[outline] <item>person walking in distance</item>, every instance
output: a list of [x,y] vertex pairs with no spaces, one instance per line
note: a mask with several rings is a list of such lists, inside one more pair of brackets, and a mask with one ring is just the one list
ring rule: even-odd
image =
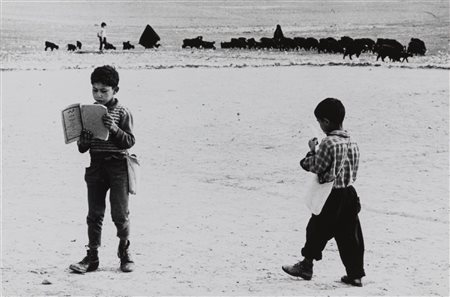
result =
[[101,51],[103,50],[103,46],[105,45],[107,41],[106,40],[106,28],[107,26],[105,22],[102,22],[101,24],[101,28],[97,35],[99,39],[99,50]]

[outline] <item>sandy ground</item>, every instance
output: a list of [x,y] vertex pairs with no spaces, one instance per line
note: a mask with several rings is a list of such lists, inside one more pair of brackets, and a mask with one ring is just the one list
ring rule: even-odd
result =
[[[448,226],[449,186],[449,75],[447,70],[397,69],[370,67],[281,67],[226,69],[121,70],[121,89],[117,97],[134,112],[137,145],[131,150],[141,156],[142,176],[138,196],[131,196],[132,250],[137,267],[135,273],[125,274],[118,271],[117,241],[110,217],[106,215],[99,271],[83,275],[69,273],[68,266],[84,256],[87,240],[85,218],[87,211],[86,193],[83,175],[90,156],[78,154],[75,144],[64,145],[60,115],[61,108],[76,102],[91,103],[89,76],[91,70],[19,71],[2,72],[2,295],[110,295],[447,295],[449,288],[449,230]],[[297,163],[306,151],[310,124],[316,125],[312,112],[318,101],[329,96],[341,98],[348,109],[345,126],[359,142],[361,150],[361,166],[356,186],[362,200],[361,220],[366,244],[366,276],[363,288],[348,287],[338,281],[344,273],[334,240],[327,245],[323,260],[315,264],[312,281],[299,280],[282,273],[281,265],[299,261],[309,214],[300,197],[305,175]]]

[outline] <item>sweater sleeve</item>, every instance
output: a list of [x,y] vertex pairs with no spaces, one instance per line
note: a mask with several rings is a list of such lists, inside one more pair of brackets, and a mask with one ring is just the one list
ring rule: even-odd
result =
[[128,149],[132,147],[135,143],[135,137],[133,133],[133,118],[131,112],[126,108],[125,111],[121,116],[117,132],[113,134],[111,134],[110,138],[118,148],[124,149]]

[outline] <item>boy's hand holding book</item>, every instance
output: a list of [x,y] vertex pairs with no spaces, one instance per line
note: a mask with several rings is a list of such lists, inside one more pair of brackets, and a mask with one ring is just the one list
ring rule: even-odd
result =
[[[103,115],[107,114],[107,108],[100,104],[91,104],[85,105],[77,103],[69,106],[62,111],[62,119],[65,142],[70,143],[78,140],[79,145],[81,142],[81,137],[84,137],[84,142],[89,149],[91,139],[96,139],[107,140],[110,132],[116,132],[118,128],[115,124],[111,116],[108,117],[107,124],[104,124]],[[88,131],[89,133],[82,131],[84,130]],[[81,136],[83,132],[85,135]]]
[[79,148],[80,152],[84,152],[88,150],[90,148],[91,142],[93,138],[93,134],[91,131],[84,129],[83,129],[80,135],[80,137],[77,143],[78,143]]
[[111,133],[115,134],[118,130],[119,129],[111,115],[107,113],[108,114],[103,115],[102,119],[105,126]]

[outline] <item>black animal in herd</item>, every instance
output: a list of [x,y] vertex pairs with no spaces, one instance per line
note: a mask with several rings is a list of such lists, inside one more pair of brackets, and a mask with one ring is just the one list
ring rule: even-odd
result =
[[199,48],[208,49],[216,49],[216,47],[214,45],[215,41],[209,42],[211,41],[205,41],[203,40],[203,36],[197,36],[196,38],[188,39],[184,39],[183,41],[182,48],[190,47],[191,48],[196,48],[201,49]]
[[112,44],[108,42],[105,42],[104,45],[104,49],[107,50],[116,50],[116,47]]
[[353,55],[357,55],[355,56],[358,57],[364,52],[374,52],[374,47],[375,43],[372,39],[368,38],[363,38],[353,39],[345,36],[340,39],[343,48],[344,60],[346,56],[350,56],[349,57],[351,61]]
[[49,41],[45,41],[45,51],[47,51],[47,49],[51,49],[52,52],[55,49],[59,49],[59,46],[54,43]]
[[382,61],[387,57],[393,62],[397,61],[399,62],[408,61],[408,57],[413,56],[407,52],[406,47],[401,44],[401,43],[394,39],[387,39],[379,38],[376,43],[374,47],[374,52],[377,53],[377,62],[381,57]]
[[128,50],[133,49],[136,47],[129,42],[131,41],[125,41],[127,42],[123,42],[123,50]]
[[77,49],[80,50],[82,46],[82,43],[80,41],[76,41],[76,45],[72,44],[67,44],[67,50],[70,51],[76,51]]
[[425,54],[427,50],[425,46],[425,44],[422,40],[415,38],[411,38],[411,39],[408,45],[407,52],[413,55],[421,55],[421,56],[425,55]]
[[377,55],[377,61],[381,58],[383,62],[387,56],[392,61],[400,61],[398,62],[408,61],[408,57],[415,55],[424,55],[426,51],[425,43],[421,40],[416,38],[412,38],[407,48],[397,41],[393,39],[387,39],[379,38],[376,42],[369,38],[360,38],[354,39],[348,36],[343,36],[338,40],[332,37],[322,38],[318,40],[312,37],[295,37],[293,38],[285,37],[279,25],[277,25],[273,38],[267,37],[262,37],[258,42],[253,38],[246,39],[245,37],[231,38],[231,41],[221,42],[221,48],[226,49],[275,49],[287,51],[292,50],[316,50],[320,53],[343,54],[343,60],[348,56],[351,61],[354,54],[357,58],[363,53],[373,53]]
[[76,45],[72,44],[67,44],[67,50],[70,51],[75,51],[76,49]]

